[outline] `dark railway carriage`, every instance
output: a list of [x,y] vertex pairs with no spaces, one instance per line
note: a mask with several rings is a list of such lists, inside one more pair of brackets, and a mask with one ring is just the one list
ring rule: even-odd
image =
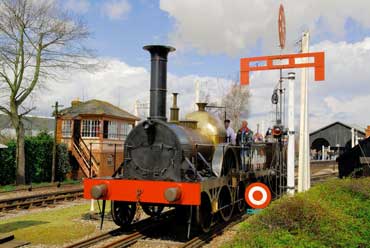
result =
[[[106,200],[112,200],[112,217],[117,225],[126,226],[131,223],[135,215],[137,206],[140,205],[146,213],[152,216],[159,215],[165,206],[175,207],[179,211],[186,211],[190,230],[191,224],[196,225],[204,231],[208,231],[215,220],[219,217],[224,221],[229,220],[235,211],[243,212],[245,208],[244,189],[250,182],[261,181],[270,186],[271,190],[276,196],[282,193],[286,185],[284,147],[281,141],[274,143],[261,143],[252,145],[250,157],[241,157],[241,148],[224,143],[225,139],[225,131],[221,120],[205,111],[206,104],[198,103],[199,110],[188,114],[185,121],[179,121],[175,94],[174,105],[171,109],[171,119],[168,123],[166,116],[166,84],[167,70],[166,66],[168,53],[176,49],[165,46],[146,46],[143,48],[151,53],[150,117],[136,126],[127,137],[125,145],[125,159],[120,169],[112,177],[84,179],[84,197],[90,199],[95,199]],[[242,163],[246,164],[247,171],[241,170]]]

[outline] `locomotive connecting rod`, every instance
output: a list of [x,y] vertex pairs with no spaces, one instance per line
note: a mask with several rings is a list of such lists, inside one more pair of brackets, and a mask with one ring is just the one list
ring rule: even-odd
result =
[[169,46],[155,45],[150,45],[142,47],[143,49],[149,51],[151,55],[151,69],[150,92],[150,119],[156,119],[160,120],[165,121],[167,120],[166,115],[166,105],[167,83],[167,58],[169,52],[175,51],[175,48]]

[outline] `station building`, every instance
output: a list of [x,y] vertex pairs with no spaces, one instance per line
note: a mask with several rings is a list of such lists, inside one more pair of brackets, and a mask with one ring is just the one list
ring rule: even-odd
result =
[[65,143],[70,151],[71,164],[73,168],[72,177],[75,178],[101,176],[111,176],[123,161],[123,156],[124,142],[128,134],[139,118],[122,109],[107,102],[94,99],[83,102],[76,100],[72,101],[70,107],[63,109],[58,113],[57,120],[57,143]]
[[[341,122],[335,122],[331,124],[323,127],[309,134],[309,140],[311,149],[311,153],[313,152],[319,160],[334,159],[344,151],[350,149],[352,146],[352,136],[354,139],[354,144],[356,144],[361,140],[365,138],[365,134],[364,129],[348,125]],[[334,156],[327,156],[327,158],[323,159],[323,154],[319,155],[322,153],[323,148],[330,154]]]

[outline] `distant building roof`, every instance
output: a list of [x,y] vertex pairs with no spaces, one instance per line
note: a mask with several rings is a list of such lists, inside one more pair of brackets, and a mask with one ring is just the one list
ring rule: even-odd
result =
[[[50,117],[30,116],[24,116],[23,119],[22,118],[25,130],[43,130],[54,131],[54,127],[55,123],[54,118]],[[9,116],[4,114],[0,114],[0,130],[3,129],[13,129],[13,127],[10,119]]]
[[338,124],[346,128],[351,129],[353,128],[358,132],[364,135],[365,135],[365,131],[364,133],[365,128],[361,128],[357,125],[348,125],[338,121],[336,122],[335,122],[321,128],[310,133],[310,135],[313,135],[331,127],[336,125],[337,124]]
[[361,139],[365,137],[364,129],[359,129],[359,128],[348,125],[341,122],[335,122],[331,124],[323,127],[309,134],[310,146],[311,148],[316,150],[321,149],[322,146],[342,147],[343,148],[350,144],[352,140],[352,134],[351,130],[353,127],[356,132],[354,134],[354,138],[357,139],[357,138]]
[[80,115],[103,115],[121,118],[126,119],[134,120],[136,121],[141,119],[137,117],[124,110],[105,101],[93,99],[88,101],[83,102],[77,101],[72,101],[72,106],[64,109],[59,112],[61,116],[74,118]]

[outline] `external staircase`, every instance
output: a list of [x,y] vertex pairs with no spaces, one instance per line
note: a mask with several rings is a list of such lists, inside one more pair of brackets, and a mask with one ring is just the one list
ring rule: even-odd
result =
[[71,149],[72,154],[76,159],[82,171],[85,175],[87,177],[94,177],[98,175],[99,169],[99,164],[98,162],[92,153],[92,152],[81,138],[77,138],[79,139],[74,139]]

